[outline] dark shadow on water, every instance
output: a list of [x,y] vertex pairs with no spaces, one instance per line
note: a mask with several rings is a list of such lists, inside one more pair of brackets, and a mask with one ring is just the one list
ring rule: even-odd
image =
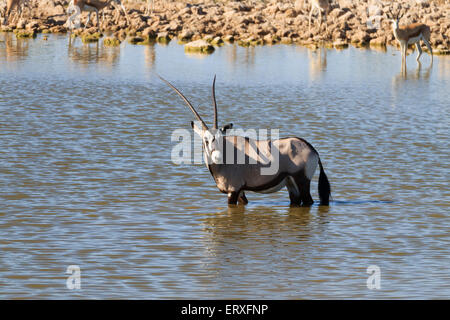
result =
[[[391,200],[331,200],[329,206],[322,206],[319,201],[315,201],[313,205],[308,208],[314,207],[318,207],[320,211],[324,211],[324,210],[328,211],[328,209],[334,205],[350,205],[373,204],[392,204],[398,202]],[[261,206],[268,207],[285,207],[289,209],[293,209],[297,208],[304,209],[309,207],[291,207],[289,201],[268,201],[261,200],[257,201],[251,202],[245,207],[249,208],[254,209]],[[246,210],[237,208],[243,208],[244,206],[240,205],[235,207],[237,211],[238,210]]]
[[391,204],[396,203],[396,201],[388,200],[335,200],[330,204],[341,205],[350,205],[369,204]]

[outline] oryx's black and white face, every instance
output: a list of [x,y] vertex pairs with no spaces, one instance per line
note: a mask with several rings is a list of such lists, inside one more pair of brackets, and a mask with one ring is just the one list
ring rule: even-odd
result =
[[226,133],[226,130],[231,129],[233,125],[231,123],[224,126],[219,129],[203,129],[197,125],[193,122],[190,123],[195,133],[199,135],[202,139],[202,143],[205,154],[205,160],[209,163],[219,164],[223,163],[223,138]]
[[202,138],[202,142],[204,153],[206,163],[211,163],[218,164],[222,163],[223,158],[222,145],[222,141],[223,135],[220,130],[214,129],[202,129],[197,126],[194,122],[191,122],[192,127],[196,133]]
[[212,93],[214,112],[214,121],[213,128],[210,130],[206,124],[186,97],[176,88],[166,80],[161,77],[159,77],[180,95],[197,118],[198,122],[191,122],[191,125],[194,130],[202,139],[203,148],[205,153],[205,159],[208,164],[212,163],[217,164],[223,163],[223,150],[222,146],[223,142],[223,137],[227,130],[232,128],[233,124],[228,124],[220,128],[218,127],[217,106],[215,95],[215,83],[216,77],[214,77],[212,88]]

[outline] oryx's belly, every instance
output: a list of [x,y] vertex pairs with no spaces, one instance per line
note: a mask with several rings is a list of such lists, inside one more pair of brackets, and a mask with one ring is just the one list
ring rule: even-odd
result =
[[420,41],[422,37],[421,33],[419,36],[412,38],[411,37],[408,41],[408,44],[412,44],[416,43]]
[[278,191],[285,187],[287,182],[286,179],[283,179],[278,185],[271,187],[270,188],[258,191],[255,192],[260,193],[264,193],[264,194],[277,192]]

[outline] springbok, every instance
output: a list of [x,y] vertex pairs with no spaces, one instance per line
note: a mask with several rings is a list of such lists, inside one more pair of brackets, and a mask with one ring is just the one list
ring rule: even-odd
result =
[[[85,25],[86,26],[89,24],[92,11],[96,13],[97,21],[97,26],[99,29],[99,12],[109,5],[109,4],[113,4],[118,11],[118,5],[122,9],[128,22],[128,16],[125,8],[120,0],[72,0],[69,5],[67,11],[69,15],[73,11],[74,13],[70,15],[67,21],[68,26],[72,29],[80,27],[79,17],[83,11],[88,11],[88,18]],[[78,22],[74,24],[74,20],[78,18]]]
[[402,65],[406,65],[406,57],[408,45],[415,44],[418,54],[416,58],[418,63],[422,53],[422,49],[420,43],[421,39],[425,43],[431,55],[431,62],[433,62],[433,54],[432,49],[430,43],[430,38],[431,34],[430,27],[424,24],[420,23],[415,23],[400,27],[399,22],[405,13],[403,13],[400,17],[398,13],[395,17],[390,8],[389,9],[389,15],[386,15],[391,22],[394,35],[396,39],[400,44],[402,56]]
[[[212,93],[214,113],[213,129],[209,129],[188,99],[174,86],[166,80],[159,77],[181,97],[200,122],[191,122],[192,129],[202,138],[203,154],[206,165],[212,175],[219,190],[228,195],[228,204],[233,205],[238,203],[247,204],[248,200],[245,195],[245,191],[250,191],[262,193],[270,193],[275,192],[286,186],[289,193],[291,205],[295,206],[299,205],[310,206],[314,202],[310,193],[310,183],[318,164],[320,168],[318,188],[321,205],[328,205],[330,196],[330,185],[318,153],[313,146],[303,139],[295,137],[285,138],[274,140],[257,140],[242,136],[223,134],[232,126],[228,124],[227,128],[218,128],[217,105],[215,97],[215,76],[212,87]],[[240,155],[244,156],[245,160],[243,164],[236,163],[235,157]],[[270,167],[278,169],[265,171]]]
[[8,20],[11,13],[14,8],[18,8],[15,16],[12,21],[16,20],[14,18],[16,18],[20,19],[22,15],[22,11],[23,11],[22,7],[27,7],[30,1],[31,0],[7,0],[6,8],[4,14],[3,25],[9,24]]
[[311,8],[309,16],[309,31],[311,28],[311,21],[314,10],[318,9],[319,15],[319,29],[322,23],[322,10],[324,13],[325,23],[326,29],[327,31],[327,18],[326,18],[328,13],[331,8],[330,1],[328,0],[312,0],[311,3]]

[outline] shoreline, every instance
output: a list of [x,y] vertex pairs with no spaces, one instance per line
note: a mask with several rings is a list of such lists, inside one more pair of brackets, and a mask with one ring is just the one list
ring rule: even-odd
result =
[[[250,46],[282,44],[296,44],[309,47],[333,47],[337,49],[343,49],[349,46],[385,48],[387,46],[399,47],[385,16],[390,8],[375,0],[366,2],[362,0],[340,0],[334,1],[328,14],[326,28],[324,22],[319,28],[318,17],[313,16],[310,32],[308,27],[309,5],[304,1],[270,1],[266,3],[259,1],[232,1],[216,2],[212,0],[188,2],[182,1],[167,2],[155,1],[153,14],[145,15],[146,2],[138,1],[124,1],[128,18],[121,12],[117,13],[111,6],[100,13],[100,22],[101,32],[109,35],[106,45],[114,46],[125,40],[133,44],[149,44],[153,42],[167,43],[175,39],[181,44],[196,43],[192,47],[192,51],[210,53],[214,51],[213,47],[221,45],[225,42],[235,42],[242,47]],[[84,42],[96,42],[103,36],[95,26],[70,32],[65,25],[68,17],[66,11],[69,1],[61,0],[45,0],[35,4],[31,11],[26,9],[21,19],[1,28],[1,32],[14,32],[18,38],[33,38],[38,33],[70,33],[72,37],[81,36]],[[431,44],[434,54],[450,54],[450,1],[419,1],[407,11],[400,24],[419,22],[429,25],[431,29]],[[84,25],[87,14],[83,13],[81,20]],[[410,1],[399,1],[404,8]],[[96,24],[96,16],[92,13],[91,21]],[[392,10],[400,10],[395,3]],[[187,51],[191,51],[190,46],[185,46]],[[106,17],[102,21],[102,12]],[[114,23],[115,15],[118,22]]]

